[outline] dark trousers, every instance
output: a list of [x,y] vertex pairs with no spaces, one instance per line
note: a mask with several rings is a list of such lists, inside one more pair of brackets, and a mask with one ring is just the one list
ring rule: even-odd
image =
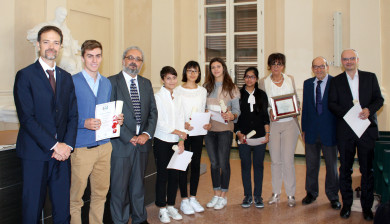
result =
[[144,179],[148,156],[148,152],[142,152],[136,147],[130,147],[127,149],[131,151],[130,157],[111,157],[111,192],[110,209],[113,223],[118,224],[127,224],[131,213],[132,224],[140,223],[147,219],[147,212],[145,208],[144,201],[145,192],[144,185]]
[[174,145],[178,143],[172,143],[163,141],[157,138],[154,138],[154,143],[153,148],[156,164],[157,171],[156,186],[156,199],[155,204],[159,207],[164,207],[167,205],[173,206],[175,204],[176,196],[178,188],[179,176],[179,171],[172,169],[167,169],[170,160],[174,152],[172,149],[173,144]]
[[356,137],[352,139],[342,140],[338,140],[338,147],[340,154],[340,191],[342,195],[343,205],[348,207],[352,205],[353,201],[353,197],[352,180],[351,176],[353,172],[353,166],[356,149],[357,147],[358,158],[360,167],[361,177],[361,205],[363,210],[371,209],[373,202],[374,198],[373,194],[374,188],[373,163],[374,154],[375,140],[368,135],[368,130],[362,135],[360,139]]
[[[190,177],[190,195],[192,196],[196,196],[199,181],[200,171],[200,164],[203,145],[203,136],[187,136],[187,138],[184,143],[185,145],[185,150],[193,152],[193,154],[192,159],[190,164],[191,168]],[[188,197],[187,183],[188,167],[186,171],[179,171],[179,186],[181,194],[181,197],[184,198]]]
[[306,183],[305,187],[306,191],[316,198],[318,195],[319,190],[318,181],[321,159],[321,149],[323,154],[326,166],[325,192],[327,196],[330,201],[335,200],[339,200],[338,192],[339,190],[339,180],[337,168],[337,157],[338,155],[337,146],[326,146],[322,144],[322,143],[319,137],[314,144],[305,144],[306,170]]
[[230,131],[217,132],[209,131],[205,137],[205,143],[211,165],[211,173],[213,188],[215,190],[220,190],[227,193],[229,186],[231,169],[230,171],[230,151],[233,137],[233,133]]
[[49,194],[52,205],[52,211],[53,223],[57,224],[70,223],[70,164],[69,160],[60,162],[53,158],[48,161],[38,161],[22,159],[23,185],[23,196],[22,205],[23,223],[28,224],[35,223],[39,223],[39,222],[46,197],[47,187],[49,188]]
[[252,196],[251,173],[252,162],[251,157],[251,151],[253,148],[253,159],[254,181],[254,190],[253,195],[261,197],[262,193],[263,174],[264,168],[264,163],[263,165],[264,160],[266,144],[255,146],[250,146],[246,144],[239,144],[239,153],[241,161],[241,169],[242,179],[244,190],[244,196]]

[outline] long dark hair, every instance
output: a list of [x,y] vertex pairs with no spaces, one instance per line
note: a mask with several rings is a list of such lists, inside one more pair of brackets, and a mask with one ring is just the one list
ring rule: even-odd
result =
[[215,62],[220,62],[223,68],[223,73],[222,92],[227,93],[229,93],[230,97],[233,98],[236,87],[231,78],[228,72],[227,67],[223,59],[219,58],[220,57],[216,57],[212,59],[211,60],[209,64],[209,72],[206,76],[205,84],[203,85],[206,89],[209,96],[211,92],[213,92],[215,85],[215,78],[213,74],[212,73],[211,65]]
[[[261,95],[261,91],[263,91],[258,88],[258,81],[257,81],[255,83],[254,91],[255,91],[254,95],[256,103],[254,107],[256,114],[260,113],[260,111],[262,111],[263,104]],[[248,72],[251,71],[253,72],[256,77],[257,80],[258,80],[258,75],[259,73],[257,68],[255,67],[248,67],[245,71],[244,75],[244,79],[246,77]],[[241,89],[241,95],[242,97],[244,93],[245,95],[246,89],[246,83]],[[242,102],[242,100],[240,100],[240,107],[242,103],[248,103],[246,102]]]

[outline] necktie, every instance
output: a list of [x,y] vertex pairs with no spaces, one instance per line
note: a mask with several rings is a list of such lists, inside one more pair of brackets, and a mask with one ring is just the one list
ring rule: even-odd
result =
[[130,94],[132,102],[133,107],[135,114],[137,125],[140,125],[141,123],[141,106],[139,97],[136,84],[134,83],[135,79],[131,79],[130,90]]
[[49,75],[49,81],[54,93],[55,93],[56,86],[56,82],[54,76],[54,70],[46,70],[46,71]]
[[317,81],[316,94],[316,104],[317,114],[320,115],[322,114],[322,100],[321,85],[322,81],[320,80]]

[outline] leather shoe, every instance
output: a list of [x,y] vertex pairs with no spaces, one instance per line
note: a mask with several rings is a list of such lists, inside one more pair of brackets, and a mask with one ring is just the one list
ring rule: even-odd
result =
[[313,194],[308,193],[304,199],[302,200],[302,204],[305,205],[306,205],[310,204],[316,200],[316,198],[311,195]]
[[341,209],[340,216],[343,218],[348,219],[350,217],[351,211],[351,207],[342,206],[344,207]]
[[332,200],[331,203],[331,207],[336,210],[342,209],[341,208],[341,202],[340,204],[339,200]]
[[374,216],[373,218],[373,214],[372,211],[368,209],[369,210],[363,210],[363,216],[365,220],[369,221],[373,220]]
[[139,224],[148,224],[150,223],[146,220],[144,220],[144,221]]

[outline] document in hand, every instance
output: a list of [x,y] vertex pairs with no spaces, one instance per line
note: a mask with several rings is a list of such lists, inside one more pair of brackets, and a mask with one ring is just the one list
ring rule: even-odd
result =
[[98,141],[109,138],[119,137],[120,135],[120,127],[117,120],[117,116],[122,113],[123,103],[123,101],[114,101],[110,102],[96,105],[95,114],[95,118],[101,120],[101,124],[100,129],[96,130],[96,141]]
[[190,131],[189,132],[189,136],[194,136],[205,135],[207,134],[207,130],[206,130],[202,127],[207,124],[209,124],[210,120],[210,114],[209,112],[205,113],[197,112],[195,112],[191,114],[191,118],[190,125],[194,128]]
[[359,138],[360,138],[362,134],[363,134],[370,124],[371,123],[369,119],[367,119],[363,120],[359,118],[359,114],[362,110],[361,105],[358,103],[356,103],[345,115],[343,118]]
[[173,169],[185,171],[187,168],[189,163],[191,162],[191,157],[192,159],[193,152],[185,151],[181,154],[178,154],[178,151],[175,151],[167,167],[167,169]]
[[209,111],[211,114],[211,119],[216,121],[227,125],[229,123],[226,123],[220,112],[212,111],[211,110]]

